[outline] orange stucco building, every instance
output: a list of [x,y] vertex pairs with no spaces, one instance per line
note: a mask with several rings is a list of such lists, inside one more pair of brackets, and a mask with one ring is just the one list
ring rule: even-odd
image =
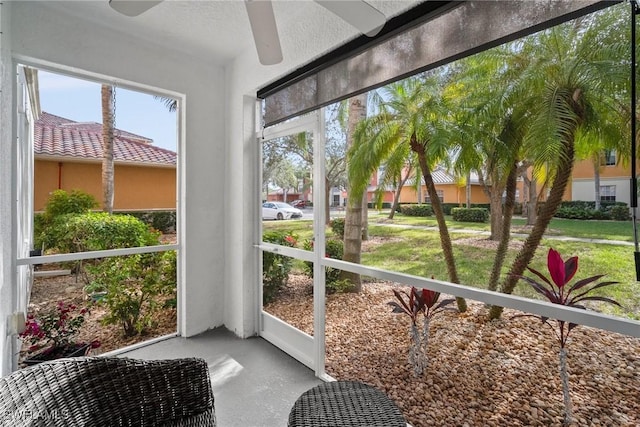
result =
[[[100,202],[102,198],[101,170],[102,152],[102,125],[97,123],[79,123],[43,112],[35,126],[34,157],[34,210],[42,211],[50,195],[56,188],[68,191],[81,190],[91,194]],[[145,210],[174,210],[176,206],[176,152],[153,146],[152,140],[116,129],[114,141],[114,210],[126,211]]]

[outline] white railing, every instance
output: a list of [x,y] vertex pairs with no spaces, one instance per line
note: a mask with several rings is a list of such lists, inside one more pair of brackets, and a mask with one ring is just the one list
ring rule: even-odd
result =
[[[511,295],[501,293],[459,284],[442,281],[355,264],[339,260],[327,258],[322,258],[320,263],[324,266],[344,270],[379,279],[430,290],[485,303],[491,305],[514,309],[525,313],[538,315],[605,330],[630,336],[640,338],[640,322],[587,310],[563,306],[558,304]],[[261,244],[259,249],[313,262],[313,253],[296,249],[268,244]]]

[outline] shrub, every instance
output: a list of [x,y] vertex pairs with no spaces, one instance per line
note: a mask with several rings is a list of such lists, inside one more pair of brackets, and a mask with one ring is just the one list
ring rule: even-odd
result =
[[54,249],[64,253],[103,250],[132,247],[159,245],[159,233],[151,231],[148,226],[138,219],[128,215],[112,215],[102,212],[81,214],[66,214],[57,218],[44,234],[43,239],[46,247]]
[[452,216],[453,220],[457,221],[466,222],[478,222],[483,223],[488,221],[489,215],[487,208],[453,208],[452,211]]
[[73,213],[78,214],[86,213],[98,206],[98,203],[94,196],[80,190],[72,190],[70,194],[63,190],[55,190],[49,198],[45,207],[44,215],[48,221],[60,216]]
[[162,294],[169,294],[169,297],[164,301],[163,308],[177,308],[177,251],[167,251],[162,253],[160,263],[160,269],[162,274],[161,279],[161,283],[165,288]]
[[71,214],[84,214],[89,212],[94,208],[98,206],[98,202],[92,195],[80,190],[74,190],[69,193],[64,190],[55,190],[48,199],[43,213],[34,215],[34,245],[38,248],[42,247],[43,243],[48,247],[46,237],[47,229],[53,225],[58,218]]
[[630,215],[629,208],[626,204],[624,205],[614,205],[609,208],[609,213],[612,219],[618,221],[626,221],[630,220]]
[[175,288],[167,285],[167,281],[171,281],[170,277],[165,278],[162,266],[164,254],[158,253],[149,253],[107,258],[94,265],[86,267],[92,276],[91,287],[95,290],[103,290],[107,293],[99,302],[107,307],[107,313],[101,321],[105,324],[117,324],[121,326],[125,336],[132,336],[141,333],[154,326],[153,316],[162,306],[159,296],[164,294],[175,293]]
[[147,211],[145,212],[126,212],[120,213],[133,216],[139,219],[151,227],[163,233],[174,233],[176,230],[176,211]]
[[554,217],[570,219],[587,220],[614,220],[625,221],[630,219],[629,209],[626,203],[620,202],[613,202],[603,201],[599,210],[595,210],[595,202],[591,201],[566,201],[561,203]]
[[[263,251],[263,303],[265,304],[271,301],[277,293],[288,282],[288,276],[292,266],[292,259],[286,256],[266,251]],[[263,234],[263,241],[291,247],[297,246],[297,240],[296,236],[290,233],[275,231],[268,231]]]
[[431,205],[427,204],[418,204],[416,205],[401,205],[400,210],[402,214],[407,216],[422,217],[427,217],[433,215],[433,211]]
[[342,239],[344,238],[345,220],[345,218],[335,218],[330,222],[330,226],[332,230],[332,231],[337,238]]
[[[340,279],[341,270],[329,267],[326,267],[325,274],[325,288],[327,293],[343,292],[351,287],[351,284]],[[331,239],[327,239],[325,243],[326,258],[337,259],[341,260],[343,258],[344,248],[343,242],[341,240]],[[313,262],[305,261],[305,272],[309,277],[313,278]],[[303,249],[311,251],[314,249],[313,241],[307,240],[303,243]]]

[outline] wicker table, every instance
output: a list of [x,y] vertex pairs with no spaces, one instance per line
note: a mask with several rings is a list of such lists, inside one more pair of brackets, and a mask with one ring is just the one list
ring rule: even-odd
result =
[[360,382],[346,381],[335,381],[319,385],[303,393],[296,401],[289,415],[288,427],[336,427],[340,426],[387,427],[406,427],[406,422],[398,407],[381,391]]

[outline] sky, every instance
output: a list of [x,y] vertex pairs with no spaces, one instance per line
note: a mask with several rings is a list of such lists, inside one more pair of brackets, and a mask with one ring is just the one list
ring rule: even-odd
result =
[[[177,120],[175,112],[170,112],[161,100],[154,99],[152,95],[116,87],[116,128],[153,139],[155,146],[177,151]],[[101,85],[93,82],[51,73],[39,70],[38,75],[39,79],[40,99],[42,111],[71,120],[79,122],[93,122],[102,123],[101,100]]]

